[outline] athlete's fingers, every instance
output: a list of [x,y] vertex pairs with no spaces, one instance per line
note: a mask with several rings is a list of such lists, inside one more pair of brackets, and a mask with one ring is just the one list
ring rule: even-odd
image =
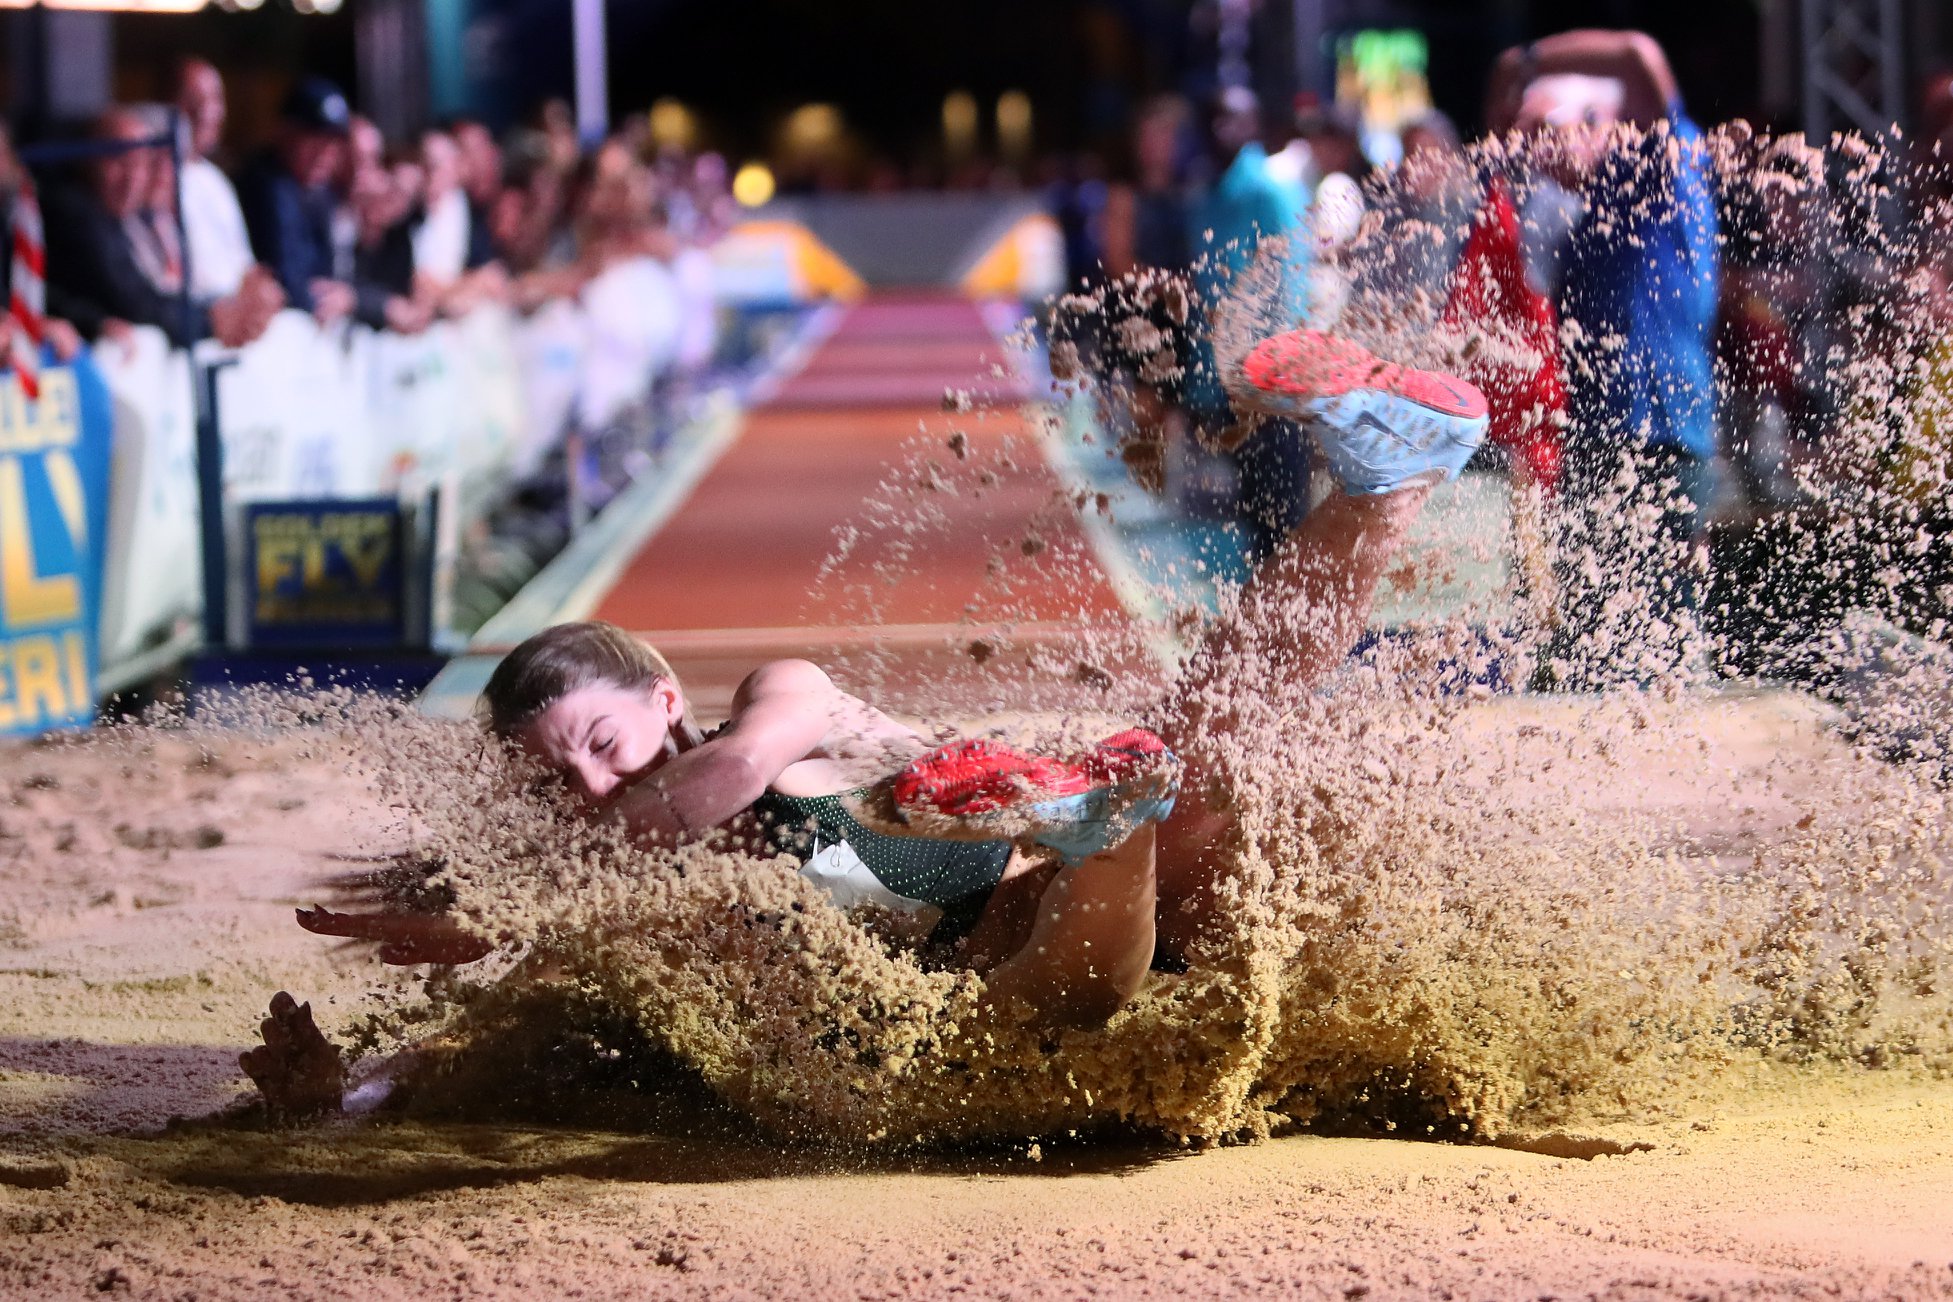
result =
[[337,913],[319,906],[308,909],[301,908],[295,911],[296,920],[302,928],[316,934],[361,938],[369,935],[363,928],[365,918],[380,916]]
[[250,1080],[264,1093],[265,1085],[276,1065],[275,1055],[268,1047],[260,1045],[240,1054],[238,1058],[239,1066]]

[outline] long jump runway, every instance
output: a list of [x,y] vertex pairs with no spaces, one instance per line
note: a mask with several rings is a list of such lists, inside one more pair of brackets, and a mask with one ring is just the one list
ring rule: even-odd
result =
[[[1010,398],[1024,398],[1019,382],[994,371],[1002,352],[973,304],[950,297],[878,296],[854,306],[798,372],[748,415],[734,441],[668,521],[626,563],[590,613],[642,634],[670,658],[703,715],[720,714],[741,677],[762,660],[786,656],[826,659],[873,643],[918,674],[968,640],[967,607],[982,593],[993,548],[1024,535],[1060,485]],[[966,434],[970,459],[981,465],[1009,439],[1017,450],[1001,482],[981,496],[942,494],[932,498],[951,526],[916,532],[900,572],[879,591],[874,619],[861,623],[815,597],[823,562],[835,551],[837,528],[863,519],[864,503],[916,446],[936,445],[945,463],[951,428]],[[1117,614],[1119,601],[1102,571],[1068,575],[1062,588],[1012,593],[1019,638]],[[983,419],[943,412],[945,390],[975,391],[989,409]]]

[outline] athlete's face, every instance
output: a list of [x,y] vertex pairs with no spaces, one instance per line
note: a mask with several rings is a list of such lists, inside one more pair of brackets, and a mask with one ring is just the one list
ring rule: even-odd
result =
[[634,690],[608,686],[584,687],[560,697],[517,735],[523,748],[562,774],[571,792],[588,805],[602,806],[620,794],[631,782],[663,761],[674,722],[682,716],[683,707],[675,684],[662,678],[646,689]]

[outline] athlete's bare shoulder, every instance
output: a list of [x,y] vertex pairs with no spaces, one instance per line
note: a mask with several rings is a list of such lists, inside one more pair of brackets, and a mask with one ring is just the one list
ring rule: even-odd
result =
[[748,674],[735,691],[731,710],[735,713],[761,699],[794,696],[815,697],[844,696],[821,667],[805,659],[782,659],[764,663]]
[[735,693],[731,713],[733,734],[759,718],[785,711],[805,720],[820,735],[772,783],[775,790],[798,795],[825,794],[877,779],[917,754],[924,744],[913,730],[839,687],[821,667],[805,660],[790,659],[768,662],[750,673]]

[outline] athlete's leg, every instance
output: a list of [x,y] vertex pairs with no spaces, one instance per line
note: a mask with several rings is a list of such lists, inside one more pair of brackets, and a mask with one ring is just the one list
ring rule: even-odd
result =
[[1339,487],[1255,571],[1230,615],[1209,625],[1178,683],[1167,715],[1155,730],[1185,761],[1180,802],[1160,831],[1161,940],[1171,949],[1183,950],[1211,914],[1215,866],[1230,853],[1233,818],[1208,798],[1207,741],[1225,736],[1232,726],[1229,683],[1239,678],[1245,659],[1280,655],[1286,690],[1308,691],[1343,661],[1368,622],[1377,586],[1395,558],[1435,484],[1455,476],[1482,440],[1487,415],[1482,395],[1463,380],[1386,363],[1350,342],[1307,330],[1263,341],[1243,365],[1251,403],[1267,413],[1309,420],[1320,440],[1326,464]]
[[1040,901],[1063,865],[1055,860],[1014,876],[1007,876],[989,896],[976,923],[958,947],[963,964],[980,973],[988,973],[1023,948],[1035,925]]
[[1180,800],[1159,831],[1160,940],[1173,952],[1183,952],[1213,912],[1213,866],[1231,853],[1232,816],[1210,803],[1205,742],[1226,734],[1230,726],[1227,683],[1237,675],[1243,655],[1268,655],[1271,633],[1279,642],[1291,673],[1292,690],[1308,690],[1343,661],[1367,624],[1377,588],[1432,489],[1426,483],[1379,495],[1353,496],[1339,493],[1326,500],[1260,568],[1242,594],[1238,616],[1212,623],[1179,681],[1174,707],[1156,730],[1184,761]]
[[1239,614],[1210,624],[1182,679],[1181,692],[1199,695],[1224,672],[1248,631],[1278,631],[1285,645],[1294,682],[1315,683],[1341,663],[1367,624],[1378,584],[1400,550],[1410,527],[1429,498],[1432,485],[1425,481],[1382,494],[1355,496],[1339,492],[1326,499],[1257,569],[1240,595]]
[[1223,671],[1247,630],[1281,639],[1288,681],[1311,684],[1338,664],[1366,625],[1375,590],[1436,483],[1455,477],[1483,440],[1488,417],[1484,398],[1473,386],[1455,377],[1385,362],[1351,341],[1308,329],[1265,339],[1242,362],[1243,400],[1265,414],[1305,421],[1318,437],[1324,462],[1340,490],[1330,496],[1260,562],[1241,594],[1239,617],[1217,621],[1194,656],[1182,691],[1197,693]]
[[1120,1009],[1140,987],[1151,964],[1155,943],[1155,834],[1148,823],[1116,846],[1061,869],[1045,890],[1025,946],[986,974],[984,1002],[990,1005],[1020,1004],[1033,1010],[1037,1020],[1051,1025],[1092,1026],[1104,1022]]

